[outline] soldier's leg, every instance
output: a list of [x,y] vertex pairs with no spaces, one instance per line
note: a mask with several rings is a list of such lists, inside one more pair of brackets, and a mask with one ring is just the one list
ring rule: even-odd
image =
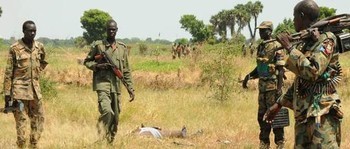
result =
[[[25,113],[28,109],[27,108],[28,102],[26,101],[20,100],[16,100],[14,104],[17,106],[17,109],[13,112],[15,120],[16,125],[17,137],[17,142],[16,142],[18,147],[21,148],[25,148],[26,144],[26,118]],[[19,108],[20,103],[22,107],[23,108]]]
[[109,133],[109,129],[112,122],[112,120],[114,113],[112,110],[111,105],[111,99],[110,92],[108,91],[97,91],[98,97],[98,107],[100,115],[99,117],[97,127],[98,125],[98,131],[102,138],[101,139],[106,138]]
[[258,103],[259,104],[258,111],[258,120],[260,128],[260,132],[259,136],[260,142],[260,148],[268,148],[270,144],[270,141],[269,136],[271,131],[271,127],[270,124],[269,124],[264,121],[263,122],[263,117],[267,109],[266,99],[265,94],[265,92],[259,92]]
[[119,118],[120,108],[119,104],[120,98],[120,94],[118,93],[111,93],[111,97],[112,101],[111,103],[111,107],[114,113],[111,124],[109,130],[110,128],[110,138],[109,142],[113,142],[114,139],[117,133],[118,127]]
[[311,119],[309,118],[307,123],[305,123],[295,124],[295,143],[294,148],[297,149],[301,149],[310,148],[311,143],[312,129],[310,129],[313,123],[310,122]]
[[[284,128],[275,128],[274,127],[273,132],[275,136],[274,137],[274,141],[276,145],[280,146],[284,146]],[[275,103],[277,99],[277,90],[274,90],[266,92],[265,96],[266,98],[266,102],[267,108],[270,108],[274,103],[275,105]]]
[[31,132],[30,137],[30,142],[32,146],[32,147],[36,147],[37,144],[40,138],[43,131],[44,115],[42,103],[41,99],[38,99],[37,96],[35,100],[27,101],[29,102],[28,115],[30,119]]
[[313,123],[314,125],[312,137],[312,143],[311,148],[329,148],[336,149],[340,147],[340,141],[339,143],[340,138],[337,138],[341,135],[339,135],[340,131],[339,132],[340,126],[340,121],[332,115],[330,114],[326,114],[321,117],[321,126],[316,128],[315,123]]

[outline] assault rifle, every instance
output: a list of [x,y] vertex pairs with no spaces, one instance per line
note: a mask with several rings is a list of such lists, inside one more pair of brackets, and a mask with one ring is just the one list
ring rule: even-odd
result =
[[[341,14],[339,15],[338,15],[326,18],[319,21],[314,24],[309,28],[299,32],[290,35],[290,39],[291,39],[293,45],[295,45],[301,42],[303,41],[301,40],[307,39],[312,37],[314,32],[318,31],[321,33],[327,32],[331,32],[335,34],[337,38],[338,47],[335,49],[339,50],[336,52],[343,53],[347,51],[350,51],[350,33],[347,33],[343,31],[346,29],[350,30],[350,14]],[[271,42],[276,41],[276,39],[272,39],[270,40],[264,41],[264,43],[268,43]],[[281,47],[276,50],[284,49]]]
[[106,51],[102,51],[101,54],[95,56],[95,60],[101,60],[103,57],[109,65],[111,69],[109,70],[112,70],[115,75],[116,76],[118,77],[126,88],[129,94],[131,99],[129,100],[130,102],[134,100],[134,95],[133,97],[134,91],[132,88],[130,88],[125,79],[121,71],[114,62],[111,57]]

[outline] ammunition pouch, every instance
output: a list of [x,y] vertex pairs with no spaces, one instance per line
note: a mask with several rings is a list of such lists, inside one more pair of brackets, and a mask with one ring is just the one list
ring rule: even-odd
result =
[[281,128],[286,127],[290,125],[289,114],[288,109],[283,107],[283,108],[280,109],[280,110],[275,117],[271,125],[272,128]]

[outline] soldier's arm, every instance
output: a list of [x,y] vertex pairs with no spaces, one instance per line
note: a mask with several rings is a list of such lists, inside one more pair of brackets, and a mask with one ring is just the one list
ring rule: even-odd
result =
[[123,75],[125,80],[129,87],[129,88],[134,89],[132,79],[131,70],[130,65],[128,59],[128,53],[126,49],[125,49],[123,57],[124,61],[123,62]]
[[284,58],[285,60],[285,54],[284,50],[278,50],[277,52],[276,50],[275,57],[275,62],[276,70],[278,71],[277,78],[277,85],[278,93],[281,94],[282,92],[283,80],[285,71],[284,70],[285,62]]
[[294,83],[290,88],[289,87],[287,91],[284,95],[280,96],[276,102],[280,105],[281,105],[288,108],[293,109],[293,99],[294,87]]
[[247,75],[249,75],[249,79],[255,79],[259,77],[258,70],[257,72],[257,67],[255,67],[253,71],[252,71]]
[[298,72],[294,72],[298,74],[296,74],[304,79],[313,81],[316,80],[323,74],[327,67],[332,57],[335,47],[336,37],[331,33],[324,33],[326,34],[322,34],[319,38],[320,40],[314,45],[312,51],[313,49],[312,57],[308,58],[300,51],[296,49],[291,50],[290,55],[288,61],[289,61],[294,65],[296,66]]
[[15,58],[15,54],[12,48],[10,48],[9,53],[7,59],[7,65],[5,69],[4,82],[4,92],[5,96],[11,96],[12,83],[13,79],[14,63]]
[[95,60],[95,56],[97,53],[97,49],[95,44],[92,44],[91,48],[87,56],[84,60],[84,65],[89,69],[95,71],[96,68],[95,67],[97,63]]

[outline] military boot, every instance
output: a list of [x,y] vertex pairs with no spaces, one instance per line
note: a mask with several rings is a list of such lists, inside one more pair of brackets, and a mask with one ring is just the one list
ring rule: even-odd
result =
[[280,149],[285,149],[284,145],[285,147],[285,142],[286,141],[282,140],[280,141],[279,141],[276,143],[277,147],[275,148]]
[[260,142],[259,149],[270,149],[270,144],[268,143]]

